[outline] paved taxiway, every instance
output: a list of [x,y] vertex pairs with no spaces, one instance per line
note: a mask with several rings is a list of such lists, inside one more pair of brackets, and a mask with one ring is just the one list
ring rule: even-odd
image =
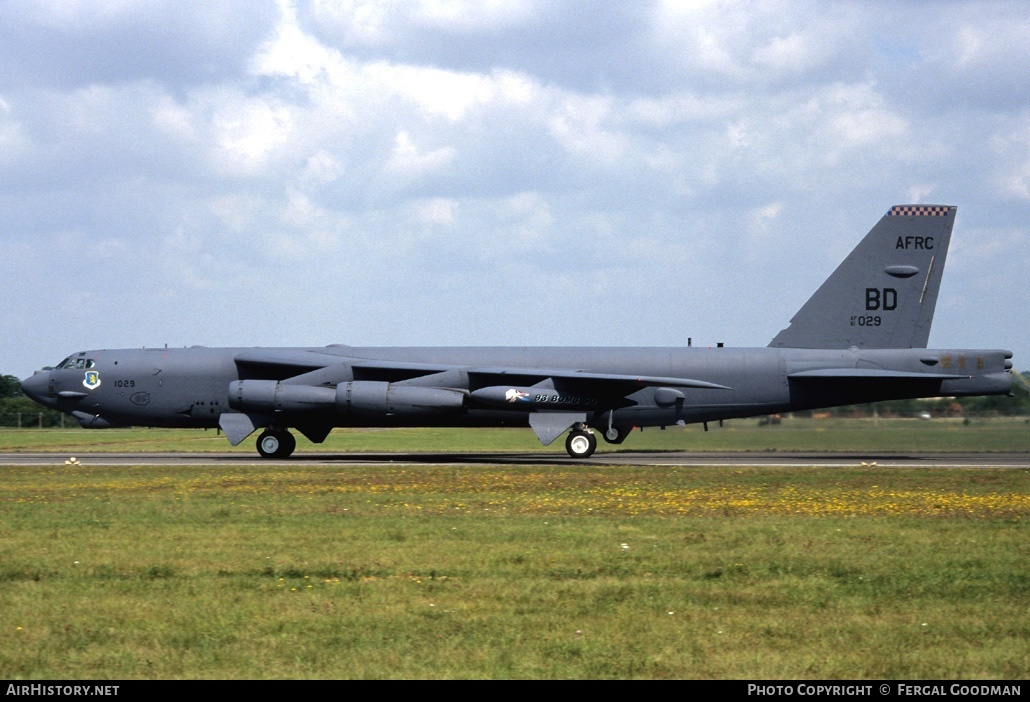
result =
[[[813,453],[739,452],[735,453],[645,452],[597,452],[590,459],[572,459],[564,454],[526,453],[297,453],[288,459],[276,461],[242,453],[80,453],[74,457],[81,465],[228,466],[283,464],[299,466],[334,465],[429,464],[436,465],[588,465],[679,466],[782,466],[786,467],[851,466],[962,468],[1030,468],[1030,453],[1005,454],[983,453]],[[0,453],[0,465],[56,466],[66,464],[73,456],[56,453]]]

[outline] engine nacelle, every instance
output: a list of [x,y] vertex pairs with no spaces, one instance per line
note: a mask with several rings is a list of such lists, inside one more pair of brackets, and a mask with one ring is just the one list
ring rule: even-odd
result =
[[441,388],[400,385],[379,381],[353,381],[339,384],[336,389],[336,408],[342,414],[363,417],[457,414],[464,410],[465,403],[465,394],[459,391]]
[[230,383],[229,396],[229,406],[239,411],[266,412],[282,411],[287,412],[302,412],[332,409],[335,403],[336,393],[335,388],[303,385],[289,385],[273,380],[243,380]]
[[317,411],[334,411],[340,414],[366,418],[397,415],[406,416],[452,414],[463,412],[466,396],[460,391],[440,388],[400,385],[379,381],[352,381],[333,387],[285,384],[279,381],[251,379],[231,382],[229,390],[229,406],[241,412],[276,412],[299,413]]

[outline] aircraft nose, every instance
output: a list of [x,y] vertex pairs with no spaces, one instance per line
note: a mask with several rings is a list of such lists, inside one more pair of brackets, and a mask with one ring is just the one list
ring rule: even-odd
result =
[[49,373],[45,371],[37,371],[35,374],[25,379],[21,383],[21,388],[25,395],[38,402],[44,402],[48,392]]

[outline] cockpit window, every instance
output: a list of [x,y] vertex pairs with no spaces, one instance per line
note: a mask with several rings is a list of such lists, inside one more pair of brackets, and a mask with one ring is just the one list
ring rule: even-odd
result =
[[55,367],[59,369],[87,369],[95,367],[95,359],[78,358],[68,357]]

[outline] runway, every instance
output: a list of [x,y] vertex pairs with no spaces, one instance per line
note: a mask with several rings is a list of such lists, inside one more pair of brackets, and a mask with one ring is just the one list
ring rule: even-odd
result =
[[[287,459],[274,460],[243,453],[80,453],[73,457],[81,465],[212,466],[280,465],[284,466],[417,464],[438,465],[595,466],[618,465],[667,467],[686,466],[708,466],[853,467],[868,466],[906,468],[1030,468],[1030,453],[908,453],[762,452],[744,452],[722,453],[664,451],[658,452],[616,451],[595,453],[590,459],[573,459],[562,453],[335,453],[299,452]],[[72,455],[52,453],[0,453],[0,466],[63,466],[73,459]]]

